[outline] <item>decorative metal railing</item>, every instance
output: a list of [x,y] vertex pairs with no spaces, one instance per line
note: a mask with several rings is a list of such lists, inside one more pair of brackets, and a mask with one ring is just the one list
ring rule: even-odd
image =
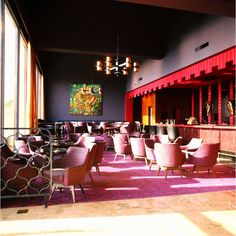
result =
[[52,176],[48,177],[44,177],[44,170],[52,169],[52,155],[53,151],[52,146],[52,136],[48,129],[40,128],[35,128],[31,129],[25,128],[0,128],[0,138],[1,176],[0,175],[1,182],[1,199],[23,197],[44,197],[44,203],[46,208],[49,196],[50,197],[52,189]]

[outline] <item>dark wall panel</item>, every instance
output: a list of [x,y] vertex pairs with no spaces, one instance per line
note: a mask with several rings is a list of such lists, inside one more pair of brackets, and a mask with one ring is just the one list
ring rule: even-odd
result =
[[[52,53],[44,52],[39,54],[39,59],[41,63],[45,79],[45,106],[46,112],[45,117],[48,121],[81,120],[94,120],[92,121],[108,120],[117,121],[124,120],[125,108],[124,110],[125,102],[125,78],[110,77],[106,76],[104,72],[100,73],[95,71],[95,66],[96,59],[92,56],[85,56],[84,54],[82,58],[79,54]],[[103,93],[103,115],[99,116],[70,116],[69,110],[70,83],[98,83],[102,85]]]
[[186,122],[184,118],[189,118],[191,115],[191,90],[189,89],[183,89],[165,88],[167,89],[158,90],[156,93],[156,121],[157,123],[161,122],[165,122],[166,119],[175,119],[177,124],[182,124]]

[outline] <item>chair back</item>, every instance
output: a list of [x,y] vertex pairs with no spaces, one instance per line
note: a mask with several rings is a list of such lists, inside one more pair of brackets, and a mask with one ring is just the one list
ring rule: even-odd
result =
[[145,139],[143,138],[135,138],[131,137],[130,140],[131,147],[133,155],[136,156],[141,156],[145,157],[146,156],[145,145]]
[[194,150],[194,151],[198,149],[203,142],[204,141],[200,138],[192,138],[188,144],[186,145],[182,145],[181,148],[183,150]]
[[30,152],[28,144],[26,144],[24,140],[15,140],[15,147],[17,150],[19,154],[30,154]]
[[106,143],[105,141],[98,141],[97,143],[96,141],[97,149],[96,147],[96,152],[93,164],[93,166],[97,165],[97,164],[102,162],[104,152]]
[[79,137],[77,141],[73,144],[73,146],[80,147],[86,147],[87,140],[87,136],[82,135],[82,136]]
[[149,161],[154,161],[156,160],[154,150],[154,140],[152,139],[145,139],[145,148],[146,156]]
[[113,137],[114,149],[116,153],[121,154],[131,154],[132,152],[130,143],[124,143],[124,141],[120,138],[121,137],[116,135],[114,136]]
[[156,161],[159,166],[171,167],[175,167],[180,166],[185,163],[185,154],[181,151],[180,146],[176,143],[155,143],[154,146],[154,152],[156,156]]
[[87,167],[87,171],[90,171],[92,168],[96,154],[97,148],[98,145],[95,143],[86,143],[86,148],[90,149],[89,150],[89,153]]
[[66,167],[77,166],[86,165],[87,168],[87,157],[89,153],[89,149],[85,147],[76,147],[70,146],[72,147],[69,147],[66,154],[64,155],[67,157],[66,162],[66,166],[65,164],[64,168]]
[[129,143],[129,138],[128,134],[124,133],[117,133],[113,135],[118,138],[118,140],[119,138],[121,142],[125,144],[128,143]]
[[87,172],[87,168],[89,156],[89,149],[84,147],[69,147],[69,148],[66,155],[67,155],[66,163],[67,167],[65,168],[64,181],[64,185],[68,186],[80,184],[83,180]]
[[74,127],[72,123],[68,121],[69,122],[65,122],[65,130],[68,135],[71,133],[74,133]]

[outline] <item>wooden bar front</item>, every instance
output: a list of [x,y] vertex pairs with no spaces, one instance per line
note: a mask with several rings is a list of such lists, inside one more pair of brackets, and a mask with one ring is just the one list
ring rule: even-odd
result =
[[223,151],[236,153],[236,126],[228,126],[208,125],[176,125],[179,129],[179,133],[187,144],[190,140],[190,139],[194,137],[198,138],[202,138],[204,142],[208,143],[212,143],[219,142],[220,144],[220,150]]

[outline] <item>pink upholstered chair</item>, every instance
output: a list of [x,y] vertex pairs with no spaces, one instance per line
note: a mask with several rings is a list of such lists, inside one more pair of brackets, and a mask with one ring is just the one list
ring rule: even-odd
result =
[[[88,147],[92,144],[90,143],[96,143],[96,149],[95,154],[93,160],[92,167],[95,167],[97,172],[100,174],[99,165],[102,161],[103,156],[105,148],[106,142],[102,140],[104,139],[102,137],[98,136],[88,136],[82,135],[79,139],[73,146],[82,147]],[[102,138],[101,140],[95,140],[99,138],[98,137]],[[90,173],[90,177],[93,182],[92,177]]]
[[127,144],[127,143],[131,142],[129,140],[129,135],[126,133],[117,133],[115,134],[114,135],[114,136],[119,138],[119,140],[120,138],[122,142]]
[[156,159],[154,151],[154,140],[152,139],[145,139],[145,146],[146,156],[149,163],[149,170],[151,170],[152,165],[155,164],[156,164]]
[[27,155],[31,155],[28,144],[24,142],[26,141],[22,140],[18,139],[20,140],[15,140],[15,147],[19,154]]
[[114,145],[112,136],[106,133],[103,133],[102,136],[103,137],[106,144],[105,145],[105,150],[109,149],[110,148],[114,149]]
[[193,152],[197,150],[203,142],[204,141],[200,138],[192,138],[188,144],[184,145],[182,145],[180,146],[182,151],[188,151]]
[[187,163],[195,165],[194,166],[192,171],[193,173],[195,169],[196,170],[198,174],[198,171],[201,168],[206,168],[208,169],[208,173],[210,173],[210,169],[213,173],[213,167],[216,163],[219,149],[220,148],[220,144],[218,143],[202,143],[198,149],[197,151],[192,154],[189,154],[187,159]]
[[124,139],[120,135],[117,135],[113,136],[114,149],[116,154],[115,153],[114,162],[118,156],[123,156],[123,159],[125,163],[126,157],[127,155],[132,156],[132,152],[130,143]]
[[74,125],[70,122],[65,122],[65,126],[63,127],[65,127],[66,139],[73,141],[71,142],[76,142],[79,138],[81,135],[80,133],[76,133],[75,131],[76,127],[74,127]]
[[133,156],[133,158],[134,160],[139,159],[144,159],[146,164],[147,165],[148,165],[147,156],[146,158],[145,143],[145,139],[143,138],[137,138],[131,137],[130,140],[131,148]]
[[[82,193],[84,193],[83,186],[82,188],[82,183],[87,172],[88,168],[89,153],[89,149],[84,147],[69,147],[66,154],[62,157],[58,159],[53,162],[52,175],[52,180],[53,184],[52,191],[52,196],[56,188],[70,188],[71,190],[73,202],[75,202],[75,186],[79,185],[81,189]],[[43,173],[46,177],[50,178],[50,170],[45,170]]]
[[100,174],[99,164],[102,162],[104,152],[106,143],[105,141],[96,141],[97,146],[96,153],[94,158],[93,167],[95,167],[97,172]]
[[88,161],[87,172],[89,175],[92,182],[94,183],[93,176],[92,178],[91,170],[93,166],[94,160],[96,155],[97,149],[97,144],[95,143],[91,143],[93,142],[86,141],[86,137],[82,136],[81,135],[81,139],[79,143],[78,141],[77,144],[72,146],[81,147],[85,147],[89,149],[89,154]]
[[165,179],[167,179],[168,171],[168,170],[172,170],[172,174],[173,172],[173,170],[178,170],[182,179],[182,172],[181,167],[185,162],[185,154],[181,151],[180,146],[176,143],[155,143],[154,146],[154,152],[156,157],[156,161],[158,166],[158,170],[157,174],[158,176],[161,169],[162,167],[165,171]]

